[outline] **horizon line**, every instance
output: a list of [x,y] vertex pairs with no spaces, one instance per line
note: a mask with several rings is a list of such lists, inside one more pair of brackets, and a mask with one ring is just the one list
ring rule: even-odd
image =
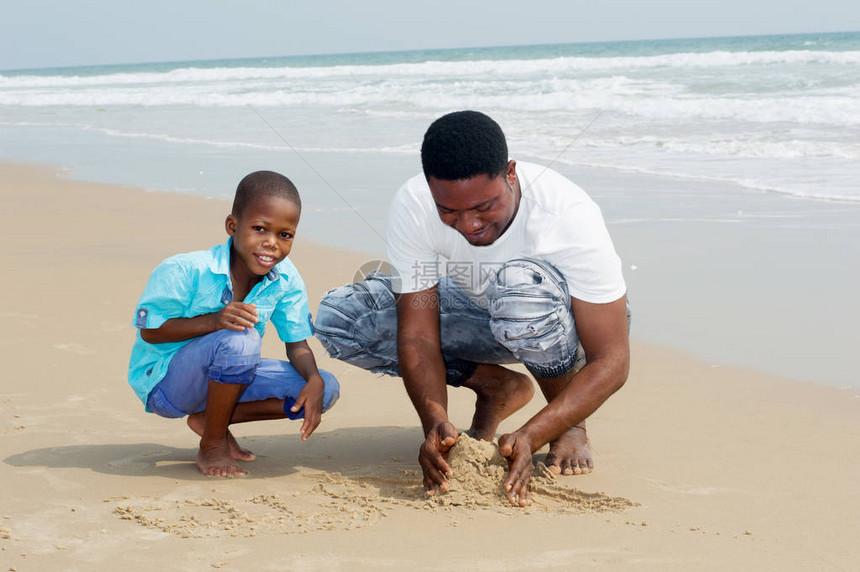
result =
[[607,44],[628,44],[644,42],[667,42],[691,40],[705,40],[751,38],[761,38],[789,36],[834,35],[860,33],[860,29],[823,32],[799,32],[756,34],[692,36],[645,38],[622,40],[601,40],[597,41],[508,44],[499,45],[401,49],[397,50],[376,50],[349,52],[333,52],[278,55],[223,57],[153,61],[136,61],[52,66],[0,69],[0,74],[11,73],[17,75],[26,72],[43,72],[51,70],[66,70],[131,66],[135,67],[215,62],[233,62],[245,60],[287,59],[296,58],[324,58],[328,57],[397,54],[410,54],[459,51],[464,50],[494,50],[530,47],[561,46],[581,46]]

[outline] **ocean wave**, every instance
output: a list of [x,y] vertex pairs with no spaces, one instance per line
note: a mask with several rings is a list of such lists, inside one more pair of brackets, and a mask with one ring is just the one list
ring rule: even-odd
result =
[[[610,150],[639,149],[645,152],[656,151],[680,154],[699,155],[728,158],[777,159],[832,158],[851,161],[860,160],[860,144],[853,142],[821,141],[792,139],[784,141],[753,139],[741,134],[734,139],[702,140],[693,135],[687,138],[663,138],[654,136],[586,137],[577,140],[577,147],[584,149]],[[240,149],[249,149],[270,151],[293,150],[301,152],[412,154],[420,148],[418,143],[401,145],[352,147],[348,146],[331,146],[323,147],[302,145],[294,147],[288,143],[275,145],[240,141],[207,139],[196,137],[181,137],[168,134],[122,130],[82,123],[25,121],[0,122],[0,126],[59,128],[68,128],[100,133],[112,137],[131,139],[147,139],[177,144]],[[514,131],[508,135],[509,147],[532,152],[539,149],[562,149],[570,143],[570,135],[551,134],[523,137]]]
[[785,159],[824,158],[833,158],[853,160],[860,160],[860,144],[854,143],[842,143],[827,141],[805,141],[801,140],[779,141],[747,140],[733,140],[698,142],[682,141],[677,140],[653,143],[671,152],[693,153],[716,156],[725,156],[758,159],[762,158]]
[[618,161],[554,155],[543,153],[525,153],[545,164],[560,163],[572,166],[601,169],[606,169],[622,172],[695,181],[723,183],[761,192],[773,193],[801,198],[852,203],[860,203],[860,192],[857,188],[830,184],[817,184],[801,185],[794,182],[788,184],[775,180],[770,180],[766,177],[756,177],[728,174],[715,169],[699,169],[688,164],[674,164],[657,166],[652,162],[638,165],[628,161]]
[[432,78],[477,77],[488,75],[518,77],[551,74],[573,73],[583,71],[605,71],[659,68],[717,68],[741,66],[788,64],[832,64],[844,66],[860,65],[860,51],[835,51],[794,50],[790,51],[750,51],[740,52],[722,51],[677,53],[651,56],[563,57],[539,59],[484,60],[450,62],[434,61],[380,65],[342,65],[307,67],[183,67],[164,72],[124,72],[90,76],[66,75],[43,76],[39,75],[0,75],[0,89],[46,87],[121,86],[130,85],[204,83],[253,80],[332,79],[343,78],[354,80],[358,78],[427,77]]
[[578,113],[592,111],[621,114],[624,121],[730,120],[754,123],[780,123],[819,124],[833,126],[860,125],[860,96],[847,92],[843,95],[810,94],[793,96],[776,94],[754,98],[746,97],[690,96],[675,87],[654,82],[649,84],[606,78],[587,82],[563,81],[537,83],[531,86],[467,83],[404,85],[383,84],[322,92],[293,92],[282,90],[220,93],[206,90],[154,89],[60,91],[48,93],[0,93],[0,106],[45,107],[94,107],[127,106],[157,107],[182,106],[206,108],[215,107],[300,107],[329,108],[328,114],[347,108],[422,110],[428,111],[467,108],[497,111]]
[[181,137],[167,134],[131,131],[101,127],[80,123],[19,121],[15,122],[0,122],[0,126],[55,128],[67,128],[98,133],[112,137],[128,139],[144,139],[174,144],[213,147],[228,149],[244,149],[266,151],[291,151],[299,153],[350,153],[393,154],[397,155],[408,154],[415,154],[418,150],[418,144],[395,146],[341,147],[332,146],[324,147],[301,145],[294,146],[287,142],[279,145],[275,145],[240,141],[218,140],[189,137]]
[[[734,137],[712,140],[702,140],[694,135],[684,138],[664,138],[652,136],[624,136],[613,138],[587,138],[578,143],[581,148],[602,149],[638,149],[674,153],[681,153],[719,157],[734,157],[754,159],[785,159],[830,158],[850,160],[860,160],[860,144],[851,142],[804,140],[793,139],[785,141],[756,139],[744,134],[739,134]],[[551,148],[561,148],[565,143],[561,138],[547,138],[539,145]]]

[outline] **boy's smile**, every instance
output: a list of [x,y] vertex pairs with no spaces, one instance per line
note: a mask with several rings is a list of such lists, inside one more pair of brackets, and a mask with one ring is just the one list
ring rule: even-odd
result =
[[290,252],[300,216],[300,208],[295,203],[279,197],[260,197],[247,205],[238,216],[232,214],[228,216],[225,224],[227,232],[233,239],[230,265],[234,280],[242,284],[257,281],[285,258]]

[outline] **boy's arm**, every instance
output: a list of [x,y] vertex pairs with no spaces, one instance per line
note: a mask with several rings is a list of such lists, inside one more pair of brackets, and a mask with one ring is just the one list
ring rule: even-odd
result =
[[287,356],[291,364],[306,381],[305,386],[300,392],[291,409],[292,412],[299,412],[304,406],[304,421],[300,430],[301,438],[304,442],[320,424],[324,394],[324,382],[319,372],[313,353],[306,340],[296,342],[285,342]]
[[255,305],[238,302],[231,302],[217,312],[197,316],[190,318],[172,318],[164,322],[160,327],[152,329],[141,328],[140,333],[141,337],[145,342],[153,344],[184,341],[223,329],[241,331],[257,323],[258,319]]

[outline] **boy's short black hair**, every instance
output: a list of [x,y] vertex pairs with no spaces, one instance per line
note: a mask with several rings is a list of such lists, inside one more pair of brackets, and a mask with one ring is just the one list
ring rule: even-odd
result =
[[442,180],[461,180],[484,174],[492,178],[505,172],[508,161],[508,149],[503,131],[495,121],[486,115],[477,111],[465,110],[447,114],[439,118],[432,123],[425,134],[421,150],[421,159],[425,178],[433,177]]
[[233,216],[239,217],[247,206],[257,199],[264,197],[279,197],[291,202],[301,209],[301,200],[297,188],[287,177],[272,171],[256,171],[245,176],[240,182],[236,190],[232,211]]

